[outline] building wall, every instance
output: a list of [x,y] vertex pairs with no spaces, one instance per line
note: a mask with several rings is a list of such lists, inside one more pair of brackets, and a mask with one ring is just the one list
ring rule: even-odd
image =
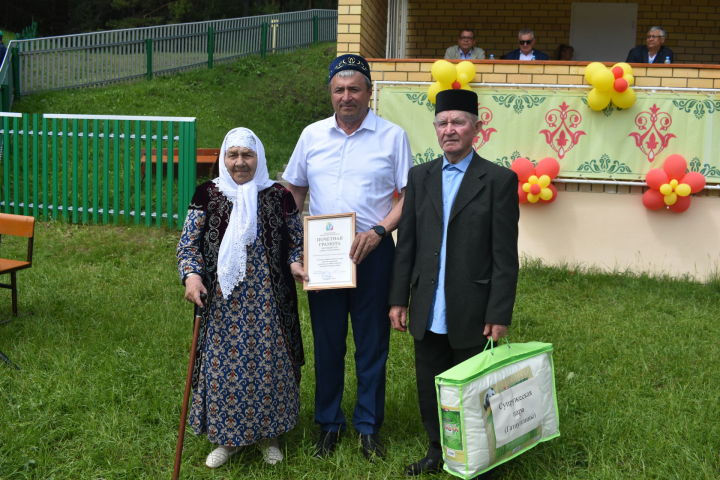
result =
[[367,57],[384,57],[386,49],[387,15],[387,0],[365,0],[363,3],[363,12],[361,26],[361,43],[363,49],[361,54]]
[[346,53],[356,53],[368,57],[381,58],[385,56],[385,51],[387,31],[387,0],[339,0],[338,13],[338,30],[337,51],[338,55]]
[[[476,2],[453,0],[408,0],[408,29],[407,58],[442,58],[445,48],[456,43],[458,28],[469,27],[476,30],[477,45],[498,57],[517,47],[517,31],[522,28],[535,29],[537,40],[536,48],[553,56],[558,44],[569,42],[571,8],[572,0],[543,0]],[[675,53],[677,63],[720,63],[720,3],[716,0],[636,0],[638,11],[636,44],[642,44],[648,28],[653,25],[662,25],[668,32],[666,43]],[[385,36],[374,35],[374,27],[384,32],[387,0],[339,0],[339,25],[356,25],[358,29],[367,29],[369,33],[350,39],[339,36],[338,53],[352,52],[357,53],[368,52],[368,56],[383,58]],[[369,12],[384,19],[375,26],[367,25],[364,17]],[[345,17],[344,11],[353,7],[363,10],[362,28],[360,18],[353,15]],[[621,0],[595,0],[601,3],[628,3]],[[607,31],[613,32],[610,24]]]
[[[624,271],[674,276],[688,276],[703,282],[720,278],[720,253],[716,246],[720,233],[720,196],[718,190],[706,190],[697,195],[688,211],[678,215],[665,211],[649,211],[644,208],[641,198],[644,188],[637,186],[594,185],[572,182],[555,184],[559,192],[558,199],[550,205],[521,205],[519,248],[524,257],[541,259],[546,264],[590,267],[608,271]],[[476,73],[475,82],[583,85],[584,62],[527,62],[475,60]],[[651,67],[634,67],[636,85],[647,86],[710,88],[720,89],[720,66],[703,65],[693,66],[658,65]],[[430,70],[434,60],[393,60],[373,59],[371,65],[374,81],[432,81]]]

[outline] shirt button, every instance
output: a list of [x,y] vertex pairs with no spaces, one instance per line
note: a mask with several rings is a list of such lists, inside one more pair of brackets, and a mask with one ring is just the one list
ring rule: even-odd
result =
[[431,281],[431,284],[435,284],[435,280],[433,278]]

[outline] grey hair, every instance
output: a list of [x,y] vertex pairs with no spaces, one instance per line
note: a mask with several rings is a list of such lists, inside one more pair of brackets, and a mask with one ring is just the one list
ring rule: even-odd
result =
[[518,31],[518,36],[527,35],[532,35],[534,39],[534,36],[535,38],[534,31],[531,29],[522,29]]
[[361,75],[365,81],[366,85],[369,91],[372,87],[372,84],[370,80],[367,76],[360,72],[356,70],[352,70],[348,69],[349,70],[343,70],[334,75],[343,78],[347,77],[351,77],[357,74]]
[[[469,112],[461,111],[464,115],[465,114],[472,124],[475,125],[479,120],[479,119],[478,115],[473,114]],[[433,123],[436,123],[438,114],[436,114]]]
[[666,32],[662,27],[658,26],[651,26],[648,31],[649,34],[652,31],[657,31],[661,32],[661,36],[664,38],[666,38]]

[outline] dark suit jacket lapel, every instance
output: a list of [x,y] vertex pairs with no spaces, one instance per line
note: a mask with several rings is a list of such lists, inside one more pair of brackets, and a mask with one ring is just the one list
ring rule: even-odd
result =
[[442,192],[442,156],[440,159],[436,159],[428,168],[423,182],[425,193],[430,199],[441,224],[443,217]]
[[485,160],[481,159],[477,153],[473,153],[473,157],[463,178],[450,213],[449,224],[460,211],[474,198],[480,193],[485,186],[483,179],[487,172],[485,164]]

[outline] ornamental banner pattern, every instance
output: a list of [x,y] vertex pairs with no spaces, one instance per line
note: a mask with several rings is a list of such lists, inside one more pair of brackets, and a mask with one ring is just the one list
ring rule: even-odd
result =
[[[689,93],[656,93],[638,90],[636,105],[626,110],[611,107],[601,112],[594,112],[585,104],[586,90],[522,90],[509,87],[504,89],[474,88],[479,97],[479,112],[483,125],[473,143],[480,156],[506,167],[516,158],[525,157],[536,163],[544,157],[555,157],[560,162],[560,177],[625,180],[643,180],[650,168],[659,168],[667,155],[678,153],[688,159],[689,170],[704,173],[709,183],[720,183],[720,96]],[[434,108],[426,98],[427,86],[400,86],[382,85],[378,94],[378,114],[404,128],[408,134],[416,164],[429,161],[441,154],[432,124]]]

